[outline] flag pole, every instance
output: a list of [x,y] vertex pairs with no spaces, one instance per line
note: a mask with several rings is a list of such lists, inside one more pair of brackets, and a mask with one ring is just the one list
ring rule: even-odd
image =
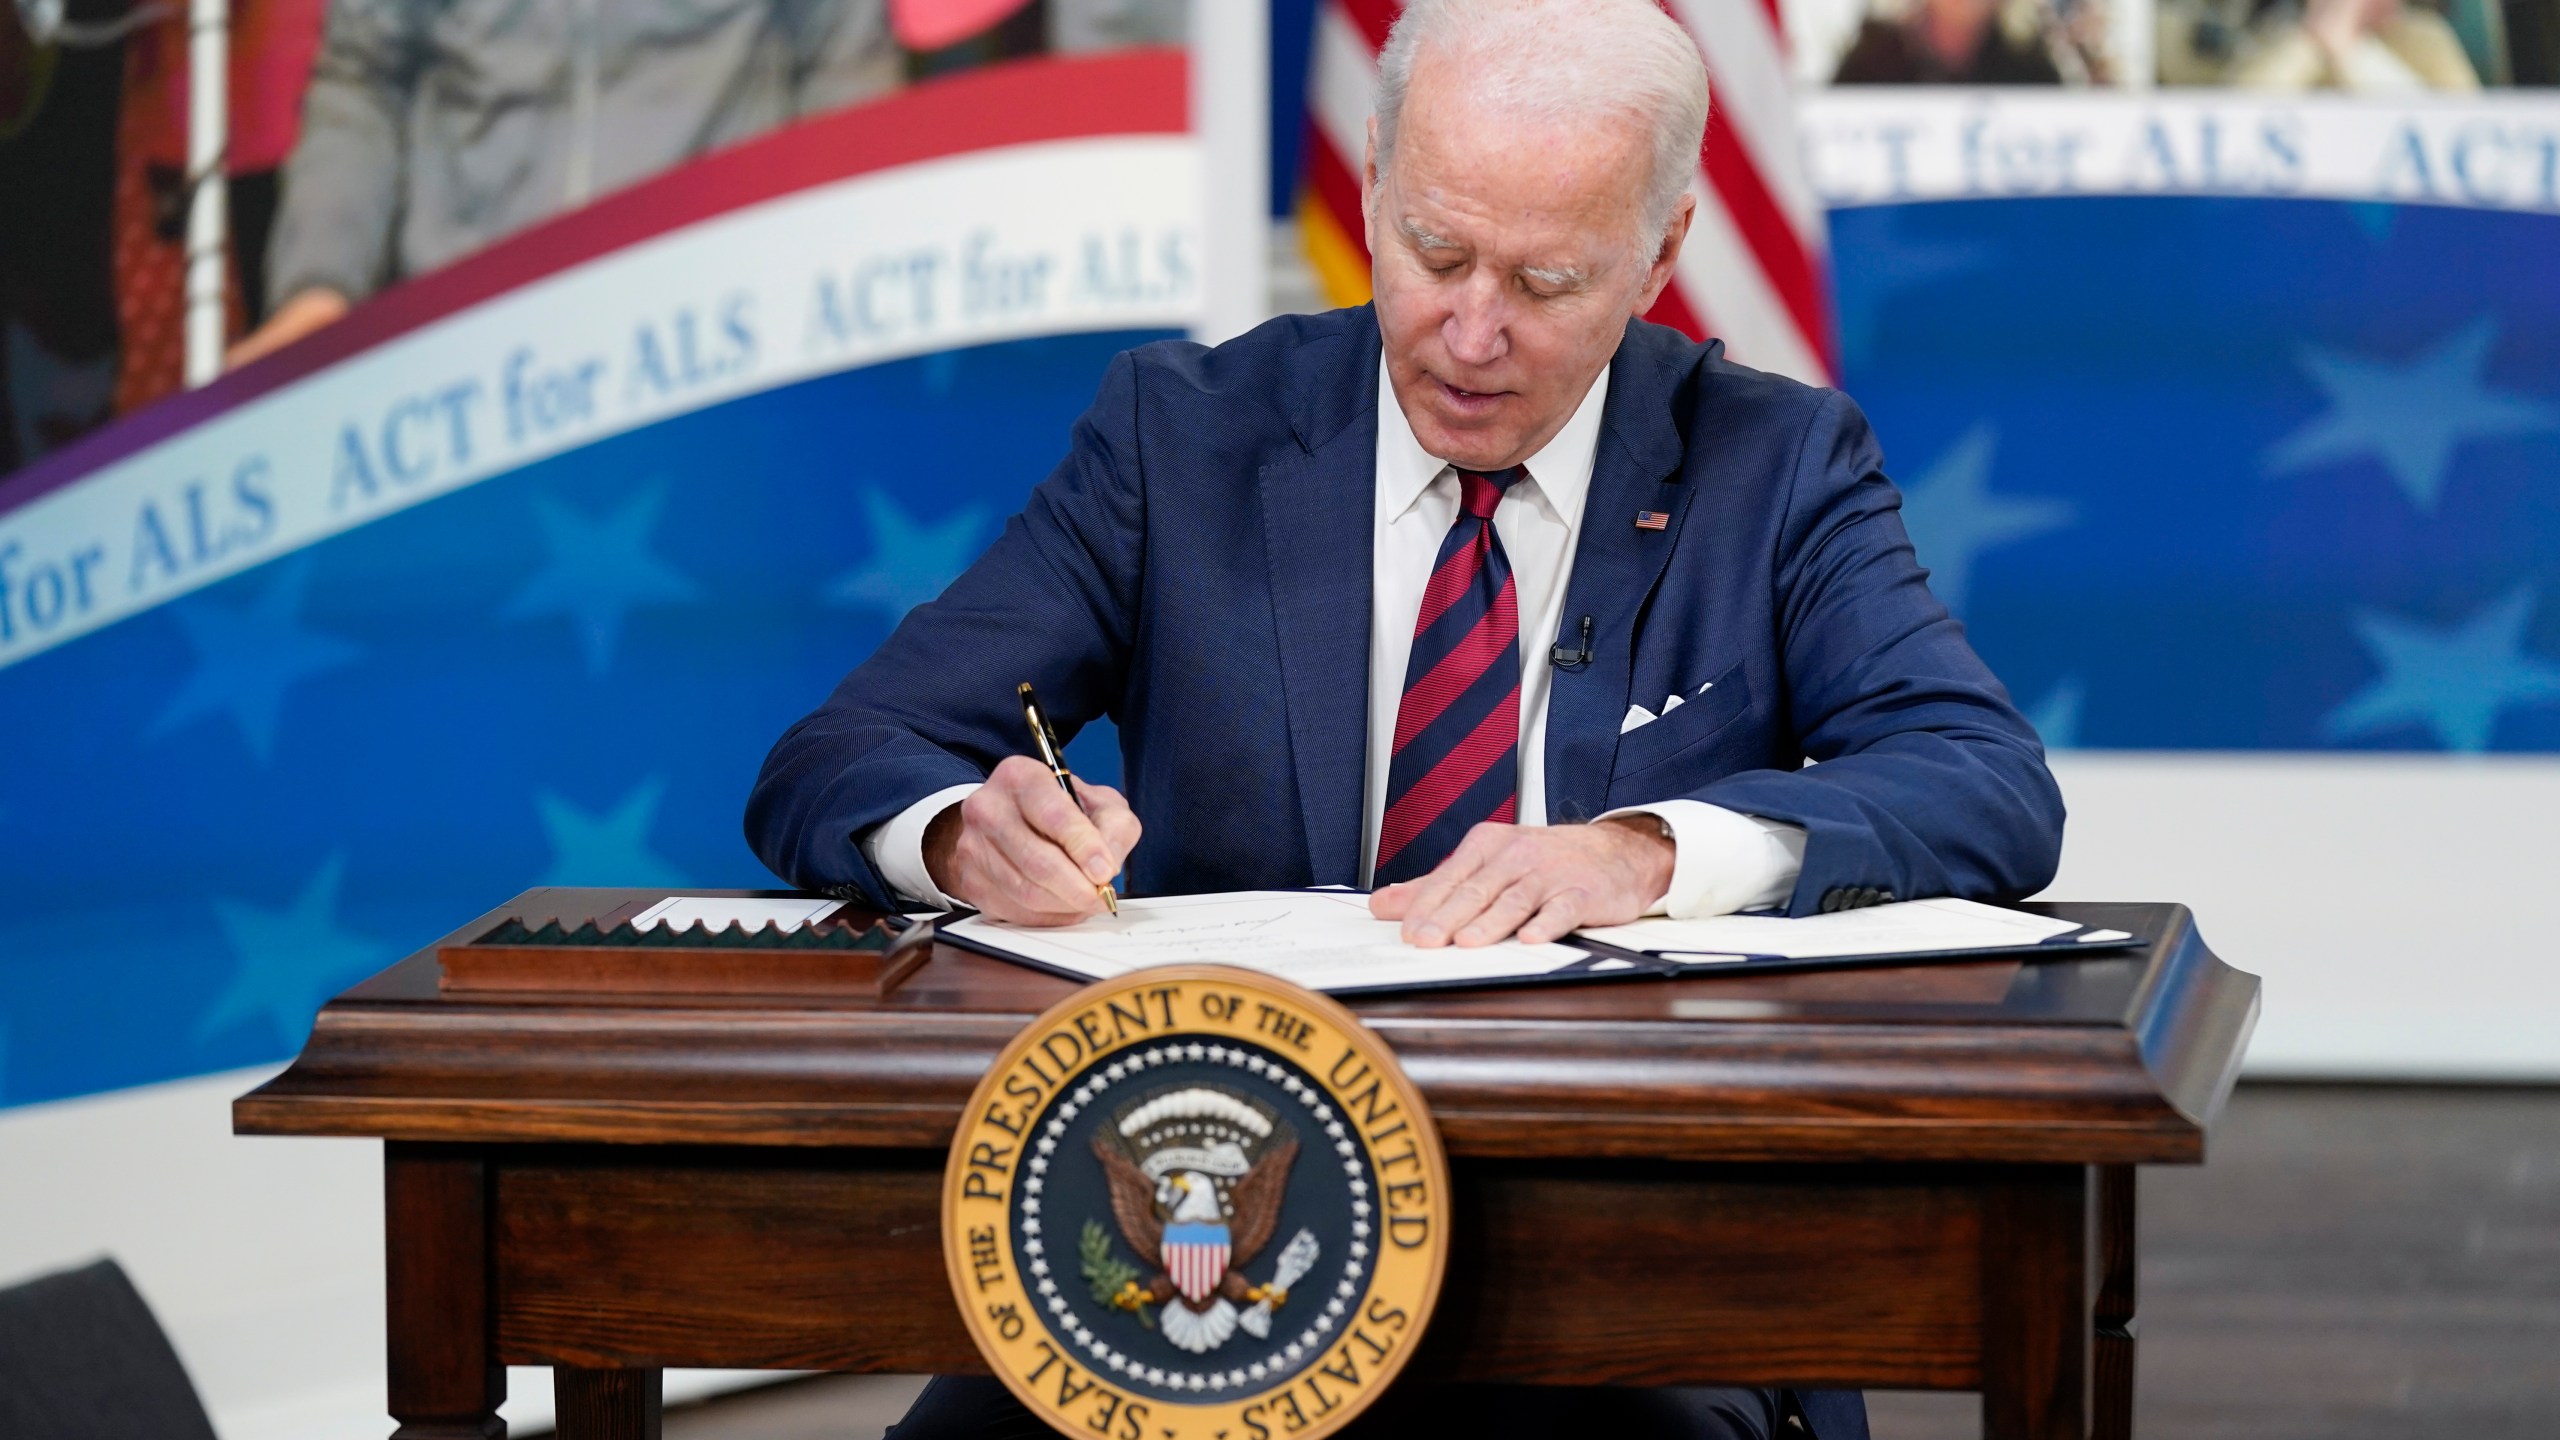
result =
[[1203,301],[1194,337],[1212,345],[1240,334],[1270,317],[1269,266],[1270,17],[1268,0],[1218,0],[1190,6],[1190,82],[1192,133],[1201,157],[1202,267]]
[[228,0],[189,0],[188,215],[186,229],[184,381],[188,389],[203,385],[220,374],[226,334],[225,263],[227,244],[227,188],[224,172],[228,138]]

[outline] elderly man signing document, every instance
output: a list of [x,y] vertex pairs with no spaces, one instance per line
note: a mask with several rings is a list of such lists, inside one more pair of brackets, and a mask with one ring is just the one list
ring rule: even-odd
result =
[[[1640,318],[1669,279],[1689,225],[1708,83],[1692,41],[1647,0],[1416,0],[1386,45],[1363,177],[1375,306],[1275,321],[1217,349],[1164,341],[1117,357],[1059,466],[976,565],[899,629],[773,749],[749,805],[748,837],[779,875],[891,908],[961,903],[1015,923],[1070,924],[1102,908],[1096,885],[1122,872],[1137,895],[1357,884],[1415,946],[1551,940],[1578,926],[1776,906],[1793,915],[1918,896],[2019,897],[2044,885],[2057,863],[2063,809],[2035,735],[1924,583],[1867,424],[1845,397],[1754,371]],[[1643,1433],[1766,1435],[1799,1407],[1825,1440],[1864,1431],[1855,1398],[1730,1391],[1473,1393],[1432,1399],[1504,1433]],[[1024,749],[1017,684],[1031,681],[1063,729],[1108,713],[1121,727],[1128,795],[1087,786],[1090,819]],[[899,1435],[962,1434],[1023,1419],[995,1382],[940,1381]]]

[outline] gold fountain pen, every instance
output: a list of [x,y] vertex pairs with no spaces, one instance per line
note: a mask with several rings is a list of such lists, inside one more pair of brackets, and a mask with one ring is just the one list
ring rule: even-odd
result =
[[[1090,814],[1063,759],[1062,748],[1039,705],[1031,685],[1025,681],[1018,689],[1026,721],[1039,757],[1051,770],[1061,788],[1089,818]],[[1095,885],[1095,890],[1113,916],[1118,915],[1116,892],[1108,882]]]

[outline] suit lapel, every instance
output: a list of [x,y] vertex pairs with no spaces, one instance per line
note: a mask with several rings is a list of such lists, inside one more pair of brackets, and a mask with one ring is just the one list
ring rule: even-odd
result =
[[1310,884],[1357,884],[1367,749],[1369,642],[1372,584],[1378,342],[1374,328],[1365,328],[1342,363],[1301,366],[1300,374],[1330,374],[1334,380],[1319,393],[1297,397],[1292,406],[1302,450],[1265,465],[1259,475],[1263,528],[1290,744],[1304,824]]
[[[1582,669],[1557,671],[1549,703],[1545,764],[1546,806],[1550,822],[1588,820],[1603,806],[1623,718],[1630,703],[1635,622],[1663,573],[1682,529],[1692,490],[1672,479],[1681,462],[1684,444],[1671,418],[1671,377],[1649,347],[1623,344],[1614,366],[1563,615],[1564,638],[1576,634],[1581,616],[1592,616],[1592,660]],[[1636,528],[1636,517],[1647,510],[1669,517],[1660,531]]]

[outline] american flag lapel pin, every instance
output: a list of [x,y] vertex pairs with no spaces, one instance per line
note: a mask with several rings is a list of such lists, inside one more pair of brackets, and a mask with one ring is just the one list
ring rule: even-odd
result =
[[1670,517],[1666,512],[1643,510],[1636,513],[1634,524],[1637,529],[1657,532],[1665,531]]

